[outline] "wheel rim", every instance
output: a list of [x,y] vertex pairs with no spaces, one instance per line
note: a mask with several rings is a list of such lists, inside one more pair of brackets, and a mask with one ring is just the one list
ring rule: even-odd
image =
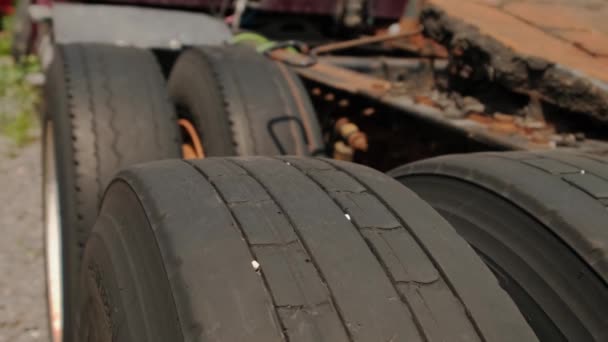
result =
[[52,121],[47,121],[45,129],[43,167],[43,191],[44,213],[45,255],[46,280],[48,307],[48,316],[51,338],[52,342],[61,342],[63,338],[63,325],[64,321],[63,300],[63,271],[62,262],[61,217],[59,209],[59,195],[58,184],[56,176],[56,167],[54,139]]

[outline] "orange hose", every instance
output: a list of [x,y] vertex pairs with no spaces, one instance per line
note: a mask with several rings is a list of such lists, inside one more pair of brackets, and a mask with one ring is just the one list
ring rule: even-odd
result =
[[185,119],[178,119],[178,125],[184,129],[190,138],[192,146],[187,145],[182,147],[183,153],[183,157],[186,159],[200,159],[205,158],[205,153],[198,133],[194,127],[191,122]]

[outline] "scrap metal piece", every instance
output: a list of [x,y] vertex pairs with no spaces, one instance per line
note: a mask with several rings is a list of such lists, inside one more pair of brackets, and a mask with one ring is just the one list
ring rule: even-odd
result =
[[[430,57],[444,59],[448,58],[449,55],[447,50],[444,46],[424,35],[422,30],[416,34],[409,36],[402,40],[392,40],[385,43],[386,46],[403,50],[416,54],[422,57]],[[414,30],[422,26],[418,18],[419,17],[405,17],[400,20],[398,24],[389,28],[389,32],[392,28],[398,32],[406,32]]]
[[374,36],[364,37],[351,40],[325,44],[316,47],[311,50],[311,54],[318,55],[347,49],[357,47],[379,43],[387,42],[407,38],[413,36],[418,35],[422,32],[422,28],[419,25],[412,29],[396,33],[395,34],[387,33]]
[[[485,115],[476,111],[482,111],[482,104],[469,99],[468,103],[463,98],[464,108],[441,105],[435,106],[435,103],[419,97],[415,100],[412,95],[399,91],[398,84],[358,72],[350,70],[328,63],[321,58],[317,63],[312,66],[304,68],[294,68],[295,72],[309,81],[352,94],[395,109],[404,115],[424,120],[464,134],[470,139],[498,148],[510,150],[543,150],[554,149],[559,146],[565,146],[557,136],[553,127],[549,124],[532,117],[523,121],[517,119],[511,115],[499,114],[492,116]],[[598,141],[586,140],[575,147],[580,150],[595,153],[605,153],[608,149],[608,144]],[[271,57],[280,60],[296,60],[305,59],[309,57],[292,51],[283,50],[277,50],[270,53]],[[334,146],[337,157],[348,160],[351,147],[342,142],[343,145]],[[313,95],[318,96],[322,95],[319,87],[312,89]]]
[[[390,82],[380,79],[371,77],[324,62],[319,61],[315,64],[305,68],[293,68],[297,73],[306,78],[334,88],[354,94],[369,94],[370,96],[377,97],[387,94],[392,87]],[[309,56],[285,50],[276,50],[269,54],[274,59],[282,61],[289,61],[288,63],[292,65],[300,64],[309,58]]]
[[594,57],[564,40],[553,36],[535,26],[531,23],[519,20],[500,8],[468,0],[455,2],[451,0],[430,0],[431,5],[425,8],[421,15],[421,21],[425,28],[425,33],[447,47],[450,51],[452,75],[466,82],[494,82],[516,93],[535,96],[558,107],[608,123],[608,60]]
[[334,145],[334,150],[333,159],[344,161],[352,162],[353,161],[354,153],[354,149],[346,144],[342,141],[337,141]]
[[364,152],[368,150],[368,140],[367,135],[363,132],[361,132],[358,126],[350,121],[348,118],[344,117],[337,120],[335,125],[335,129],[338,134],[346,141],[348,145],[356,150],[362,151]]

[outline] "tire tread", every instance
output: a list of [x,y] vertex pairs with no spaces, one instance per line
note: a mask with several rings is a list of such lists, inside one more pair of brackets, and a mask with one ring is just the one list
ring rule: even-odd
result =
[[[216,164],[232,164],[224,169],[234,171],[218,174],[206,169],[206,164],[191,163],[215,189],[235,220],[253,258],[263,266],[260,271],[267,291],[269,293],[280,324],[289,341],[351,341],[345,330],[335,329],[336,323],[344,322],[335,308],[330,290],[326,287],[313,257],[300,240],[289,219],[279,205],[269,194],[262,184],[258,182],[236,163],[229,160],[217,160]],[[254,209],[264,206],[266,217],[256,222],[259,217],[252,219],[255,215],[247,215],[247,211],[253,203]],[[296,327],[303,326],[315,326],[316,334],[302,334]],[[272,223],[266,226],[271,228],[264,229],[259,223]],[[273,222],[281,227],[273,226]]]

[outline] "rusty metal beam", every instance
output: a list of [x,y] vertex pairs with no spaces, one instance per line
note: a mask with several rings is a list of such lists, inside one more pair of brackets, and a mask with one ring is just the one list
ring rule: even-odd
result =
[[[311,67],[294,69],[302,77],[311,81],[352,94],[387,106],[407,115],[421,119],[459,132],[473,140],[510,150],[549,150],[557,148],[563,139],[550,127],[543,123],[537,126],[518,122],[494,116],[474,115],[464,115],[460,118],[453,118],[449,116],[442,110],[428,105],[417,103],[410,94],[399,94],[392,83],[384,80],[319,61]],[[608,153],[608,143],[598,141],[584,140],[576,143],[577,150],[604,154]],[[309,57],[279,50],[272,53],[276,58],[293,60],[297,64],[299,60]]]

